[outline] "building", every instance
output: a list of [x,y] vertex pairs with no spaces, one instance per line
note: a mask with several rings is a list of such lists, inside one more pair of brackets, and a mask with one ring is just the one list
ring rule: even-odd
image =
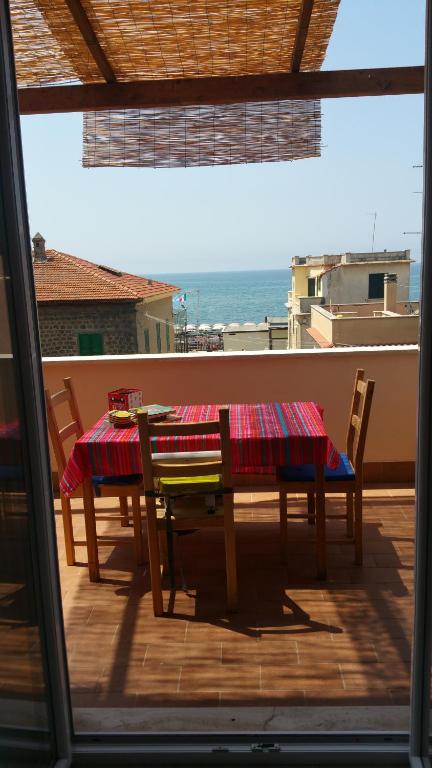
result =
[[93,263],[52,249],[46,251],[44,239],[38,232],[33,239],[33,261],[42,355],[48,356],[141,354],[160,353],[174,351],[172,296],[178,290],[175,286],[131,274],[106,266]]
[[[288,294],[288,348],[308,348],[312,343],[308,330],[311,326],[311,307],[316,306],[324,306],[345,305],[345,311],[350,311],[346,305],[355,305],[381,302],[381,310],[384,297],[384,274],[391,273],[397,276],[397,302],[409,302],[410,265],[412,261],[409,250],[402,251],[386,251],[375,253],[347,253],[314,257],[294,257],[292,261],[292,287]],[[372,313],[371,306],[367,311]]]
[[384,280],[384,301],[344,305],[312,305],[311,310],[311,326],[306,330],[312,341],[313,346],[322,348],[354,346],[416,344],[418,340],[419,326],[419,302],[397,301],[397,280],[395,274],[386,274]]
[[222,332],[223,342],[223,348],[225,352],[240,351],[253,351],[279,349],[287,349],[287,321],[285,317],[266,317],[264,322],[258,323],[247,322],[242,324],[236,323],[232,323],[225,326]]

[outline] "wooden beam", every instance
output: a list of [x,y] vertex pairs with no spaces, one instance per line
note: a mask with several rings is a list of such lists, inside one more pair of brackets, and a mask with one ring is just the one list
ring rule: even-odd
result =
[[211,77],[175,80],[171,79],[123,83],[24,88],[18,90],[20,114],[40,114],[140,108],[165,108],[173,106],[213,105],[293,99],[300,100],[410,94],[422,93],[424,89],[424,67],[415,67],[307,72],[282,74],[252,75],[237,77]]
[[302,0],[300,11],[293,52],[291,68],[292,73],[299,72],[306,42],[308,32],[314,4],[314,0]]
[[84,8],[79,0],[65,0],[65,1],[76,24],[80,31],[86,45],[99,70],[107,83],[112,83],[116,82],[116,78],[114,72],[103,51]]

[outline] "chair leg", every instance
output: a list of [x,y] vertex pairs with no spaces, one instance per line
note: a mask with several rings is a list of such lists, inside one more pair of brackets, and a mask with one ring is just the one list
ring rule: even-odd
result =
[[363,561],[363,539],[362,516],[362,487],[355,490],[354,499],[354,515],[355,537],[355,565],[362,565]]
[[346,502],[347,518],[346,529],[347,537],[351,539],[354,537],[354,515],[353,500],[353,496],[352,492],[346,492]]
[[280,524],[280,546],[281,558],[282,562],[287,562],[287,548],[288,540],[287,517],[287,494],[285,490],[280,487],[279,492],[279,502]]
[[166,573],[168,566],[168,559],[167,542],[166,531],[164,528],[163,530],[159,529],[158,534],[161,572],[162,576]]
[[100,579],[100,575],[98,551],[97,535],[94,502],[94,490],[91,480],[87,479],[83,481],[83,497],[87,552],[88,562],[89,578],[91,582],[98,582]]
[[226,564],[227,586],[227,607],[230,612],[236,612],[238,608],[238,597],[237,576],[236,555],[235,534],[233,504],[233,499],[232,495],[225,494],[223,502],[224,512],[224,530],[225,542]]
[[170,586],[171,590],[175,590],[175,573],[174,550],[174,536],[171,513],[171,502],[169,498],[166,501],[166,516],[165,514],[166,523],[167,556]]
[[140,498],[139,494],[134,494],[132,497],[132,506],[133,520],[134,536],[136,555],[136,560],[138,565],[141,565],[145,563],[144,545],[143,541],[142,520]]
[[71,504],[69,499],[61,495],[61,504],[64,535],[65,548],[67,565],[71,566],[76,564],[75,556],[74,539],[72,516]]
[[121,522],[121,527],[129,527],[129,518],[128,501],[127,497],[120,496],[119,499],[120,504]]
[[317,577],[320,579],[325,579],[327,574],[326,555],[326,528],[325,505],[324,476],[324,466],[317,463],[316,468],[316,536],[317,558]]
[[161,583],[160,562],[159,544],[158,537],[156,508],[154,499],[146,499],[146,511],[150,575],[154,615],[157,617],[163,615],[163,599]]
[[314,493],[308,493],[307,495],[308,511],[308,521],[309,525],[314,525],[315,523],[315,497]]

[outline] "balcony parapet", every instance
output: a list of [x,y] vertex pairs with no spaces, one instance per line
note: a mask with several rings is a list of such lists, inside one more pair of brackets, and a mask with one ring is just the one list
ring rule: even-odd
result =
[[53,393],[61,388],[64,377],[71,376],[74,382],[84,427],[88,428],[108,409],[107,392],[118,387],[140,387],[143,391],[144,402],[173,404],[292,401],[311,400],[318,402],[324,409],[326,427],[336,445],[345,448],[347,415],[349,411],[354,374],[357,368],[364,368],[368,377],[375,379],[376,385],[365,456],[366,462],[382,467],[384,463],[413,463],[415,459],[418,349],[417,345],[265,351],[261,352],[204,353],[151,355],[44,358],[43,363],[45,384]]

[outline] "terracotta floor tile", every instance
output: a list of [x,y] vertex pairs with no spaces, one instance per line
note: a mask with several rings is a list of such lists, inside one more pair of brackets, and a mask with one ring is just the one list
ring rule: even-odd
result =
[[232,691],[221,691],[220,698],[220,706],[231,707],[237,706],[240,707],[286,707],[301,706],[305,705],[305,695],[303,691],[284,691],[262,690],[254,690],[250,692],[240,693],[234,690]]
[[412,644],[411,639],[409,636],[405,639],[401,638],[375,638],[374,645],[377,655],[379,661],[384,663],[411,662]]
[[198,622],[190,622],[187,629],[186,640],[189,643],[204,642],[221,642],[228,643],[249,642],[256,643],[259,637],[259,632],[256,626],[253,626],[253,621],[249,624],[236,623],[223,625],[219,624],[215,625]]
[[209,643],[195,642],[182,643],[168,643],[149,645],[146,654],[146,662],[162,662],[166,664],[183,664],[189,661],[196,661],[210,665],[221,662],[222,656],[222,643],[216,642]]
[[278,642],[276,641],[272,643],[256,643],[252,645],[251,643],[222,643],[222,663],[231,665],[236,664],[262,665],[267,664],[273,665],[278,664],[298,664],[298,655],[295,641]]
[[315,690],[309,689],[305,691],[306,704],[310,706],[322,707],[323,706],[368,706],[390,706],[395,703],[389,691],[385,688],[381,691],[377,691],[369,692],[362,689],[357,690],[337,689],[328,688],[324,691],[318,688]]
[[158,695],[177,691],[181,666],[159,662],[144,662],[144,663],[117,665],[113,668],[105,671],[100,681],[101,688],[106,691],[124,692],[129,694]]
[[[136,706],[149,707],[161,707],[165,708],[170,707],[198,708],[205,707],[219,707],[220,696],[219,692],[181,691],[179,692],[167,692],[159,694],[137,694],[136,699]],[[161,723],[161,729],[167,726],[165,717]]]
[[332,643],[321,650],[318,645],[317,647],[306,646],[299,643],[298,646],[299,662],[304,665],[309,660],[316,661],[320,659],[332,663],[351,662],[374,662],[378,661],[377,653],[372,644],[368,647],[364,645],[357,647],[353,644],[346,646],[342,646],[337,643]]
[[192,662],[188,662],[182,666],[179,689],[181,691],[193,690],[194,691],[221,691],[229,689],[241,692],[248,690],[258,690],[260,686],[260,666],[243,664],[239,665],[219,664],[208,665],[196,661]]
[[351,662],[349,663],[341,663],[340,667],[345,689],[368,690],[382,690],[387,689],[391,686],[393,688],[404,689],[409,686],[410,675],[409,674],[409,665],[380,663],[372,664],[360,664]]
[[[364,563],[361,569],[352,565],[352,548],[328,544],[328,580],[320,583],[316,580],[315,529],[303,521],[289,520],[288,565],[279,562],[278,496],[272,489],[236,494],[236,510],[239,594],[239,614],[227,615],[223,541],[222,531],[208,531],[181,539],[179,552],[189,590],[178,589],[172,601],[170,591],[164,590],[165,617],[154,619],[148,569],[135,567],[132,546],[100,547],[102,582],[89,583],[84,548],[76,549],[81,566],[65,566],[61,516],[56,514],[67,641],[75,706],[87,706],[220,706],[360,705],[407,703],[412,619],[414,540],[414,494],[408,489],[368,488],[365,492],[364,515]],[[132,528],[119,530],[118,521],[98,524],[100,534],[131,536]],[[76,536],[85,535],[80,499],[72,499]],[[332,494],[327,500],[328,512],[340,514],[344,508],[344,499]],[[328,537],[344,535],[343,521],[328,520]],[[289,500],[290,512],[305,511],[306,499],[302,494]],[[97,509],[117,509],[118,502],[98,498]]]
[[261,679],[261,685],[262,689],[275,690],[305,690],[316,687],[319,680],[323,689],[334,688],[343,688],[343,682],[338,664],[326,663],[307,662],[304,664],[294,665],[262,666]]

